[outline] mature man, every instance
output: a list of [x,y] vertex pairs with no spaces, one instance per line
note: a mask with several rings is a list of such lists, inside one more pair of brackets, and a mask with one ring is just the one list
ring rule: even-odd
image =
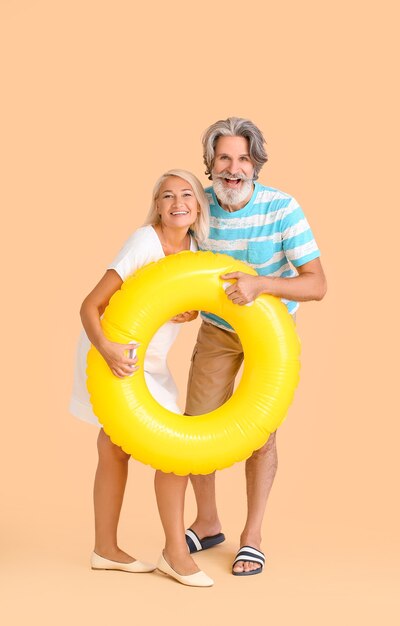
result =
[[[226,291],[227,296],[237,305],[244,305],[264,293],[282,298],[292,316],[297,312],[298,301],[321,300],[326,292],[326,281],[319,258],[320,254],[310,228],[298,203],[288,194],[256,182],[260,171],[267,158],[264,146],[265,140],[260,130],[249,120],[233,117],[216,122],[206,130],[203,137],[203,158],[212,186],[206,189],[209,198],[211,219],[209,238],[201,245],[201,249],[224,253],[246,262],[257,270],[258,276],[252,276],[239,272],[228,274],[222,278],[236,280]],[[202,313],[203,320],[193,354],[187,393],[186,415],[196,415],[211,411],[222,405],[233,393],[234,381],[243,359],[243,352],[238,336],[225,321],[212,314]],[[246,463],[247,498],[248,508],[246,522],[240,538],[240,548],[233,563],[232,574],[237,575],[251,575],[261,573],[266,559],[261,551],[261,527],[267,501],[277,469],[276,437],[274,432],[263,447],[253,453]],[[187,542],[191,552],[212,547],[225,539],[217,512],[215,494],[215,474],[205,476],[191,476],[198,509],[196,520],[187,532]]]

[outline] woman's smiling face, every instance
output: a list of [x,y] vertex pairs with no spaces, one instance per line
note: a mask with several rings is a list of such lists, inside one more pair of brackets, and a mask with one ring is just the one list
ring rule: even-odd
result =
[[199,210],[199,206],[192,187],[186,180],[176,176],[170,176],[163,181],[160,188],[157,203],[157,210],[160,216],[162,226],[180,228],[188,228],[196,221]]

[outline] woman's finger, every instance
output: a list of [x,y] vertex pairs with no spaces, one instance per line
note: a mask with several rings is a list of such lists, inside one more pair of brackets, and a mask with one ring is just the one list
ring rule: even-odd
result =
[[139,368],[138,366],[129,366],[123,367],[121,366],[117,368],[113,368],[112,371],[114,375],[121,379],[130,376],[140,369]]
[[123,378],[124,377],[122,373],[119,372],[121,371],[114,368],[111,368],[112,373],[117,377],[119,378]]

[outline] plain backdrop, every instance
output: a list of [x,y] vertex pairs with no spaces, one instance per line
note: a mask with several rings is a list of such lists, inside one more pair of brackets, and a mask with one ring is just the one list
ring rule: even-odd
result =
[[[2,305],[1,360],[2,373],[1,510],[0,552],[4,624],[160,623],[173,624],[267,623],[275,625],[398,624],[399,536],[398,466],[398,289],[397,270],[399,103],[396,92],[396,3],[388,0],[319,2],[291,0],[192,4],[178,0],[166,3],[92,0],[0,0]],[[188,589],[159,574],[143,575],[90,571],[89,558],[93,543],[92,485],[96,462],[96,429],[68,415],[75,345],[80,328],[79,305],[131,232],[142,223],[155,179],[168,168],[181,167],[194,171],[206,185],[199,137],[208,124],[231,115],[250,117],[265,133],[270,158],[259,180],[294,195],[304,209],[318,241],[330,288],[323,302],[302,304],[297,319],[302,345],[301,383],[278,439],[280,465],[262,530],[268,565],[263,575],[244,579],[231,576],[230,567],[245,514],[243,463],[225,470],[217,476],[219,510],[227,540],[221,548],[198,555],[197,563],[217,581],[213,589]],[[120,546],[146,560],[158,559],[163,539],[153,494],[153,470],[132,460],[120,531]],[[190,355],[197,330],[197,322],[185,327],[169,359],[183,398]],[[193,521],[194,505],[192,492],[188,493],[187,522]]]

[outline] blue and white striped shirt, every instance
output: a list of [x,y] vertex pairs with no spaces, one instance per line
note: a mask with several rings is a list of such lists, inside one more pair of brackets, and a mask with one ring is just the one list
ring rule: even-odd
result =
[[[241,209],[230,213],[220,207],[212,186],[205,190],[210,204],[210,232],[208,238],[200,245],[200,249],[227,254],[252,266],[260,276],[292,277],[297,275],[296,268],[320,256],[320,253],[311,230],[302,210],[296,200],[288,194],[273,188],[264,186],[255,182],[252,196],[248,204]],[[233,330],[224,320],[210,313],[202,312],[203,319],[227,330]],[[282,299],[291,314],[295,313],[300,305],[296,302]]]

